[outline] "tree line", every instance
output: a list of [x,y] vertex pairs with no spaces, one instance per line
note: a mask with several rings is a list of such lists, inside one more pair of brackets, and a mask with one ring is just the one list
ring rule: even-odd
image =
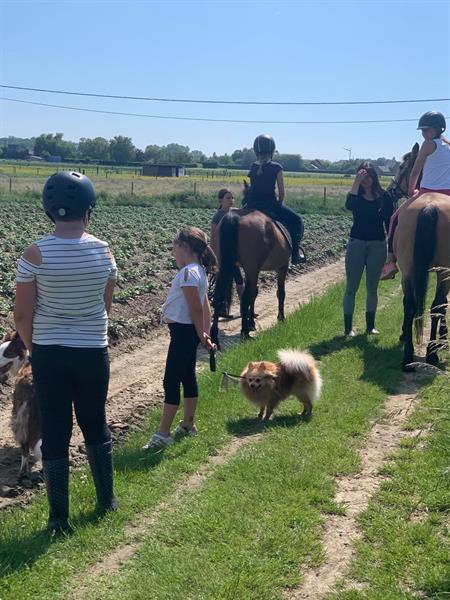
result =
[[[71,160],[81,160],[85,162],[95,162],[123,164],[130,163],[173,164],[213,168],[220,167],[248,169],[256,158],[252,148],[235,149],[231,154],[213,154],[209,157],[199,150],[191,150],[188,146],[172,143],[162,146],[154,144],[148,145],[143,149],[137,148],[130,137],[118,135],[109,140],[102,137],[82,138],[76,143],[65,139],[62,133],[44,133],[35,138],[0,138],[0,158],[27,158],[30,154],[46,159],[57,157],[64,161]],[[275,153],[274,159],[282,163],[285,171],[327,170],[354,171],[361,159],[335,161],[319,160],[304,160],[300,154]],[[391,161],[383,157],[372,161],[383,167]]]

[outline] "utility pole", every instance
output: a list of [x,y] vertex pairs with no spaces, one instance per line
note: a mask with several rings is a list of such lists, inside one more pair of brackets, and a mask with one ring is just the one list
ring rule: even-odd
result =
[[352,160],[351,159],[352,148],[347,148],[343,147],[343,149],[347,151],[349,153],[349,157],[348,160]]

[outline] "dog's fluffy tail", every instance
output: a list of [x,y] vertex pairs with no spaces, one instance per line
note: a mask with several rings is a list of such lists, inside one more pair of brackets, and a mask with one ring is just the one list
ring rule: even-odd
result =
[[314,401],[318,399],[320,395],[322,387],[322,380],[316,362],[312,356],[308,353],[297,350],[287,349],[277,351],[280,363],[287,373],[294,376],[301,376],[306,380],[308,384],[310,400]]

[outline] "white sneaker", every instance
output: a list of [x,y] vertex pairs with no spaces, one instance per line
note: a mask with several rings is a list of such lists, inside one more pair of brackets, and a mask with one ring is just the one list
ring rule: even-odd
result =
[[169,446],[174,443],[174,438],[170,435],[166,436],[160,433],[161,432],[156,432],[142,448],[144,450],[155,448],[164,448]]
[[182,421],[181,420],[175,431],[175,436],[183,437],[184,436],[196,437],[198,434],[198,432],[195,426],[195,425],[191,428],[186,427],[182,425]]

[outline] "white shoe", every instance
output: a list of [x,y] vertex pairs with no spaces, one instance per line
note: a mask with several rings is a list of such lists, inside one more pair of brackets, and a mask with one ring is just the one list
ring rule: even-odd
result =
[[186,427],[182,425],[182,421],[181,420],[175,431],[175,436],[183,437],[185,436],[196,437],[198,434],[198,432],[195,426],[195,425],[191,428]]
[[155,448],[164,448],[169,446],[174,443],[174,438],[170,435],[166,436],[160,433],[161,432],[156,432],[142,448],[144,450]]

